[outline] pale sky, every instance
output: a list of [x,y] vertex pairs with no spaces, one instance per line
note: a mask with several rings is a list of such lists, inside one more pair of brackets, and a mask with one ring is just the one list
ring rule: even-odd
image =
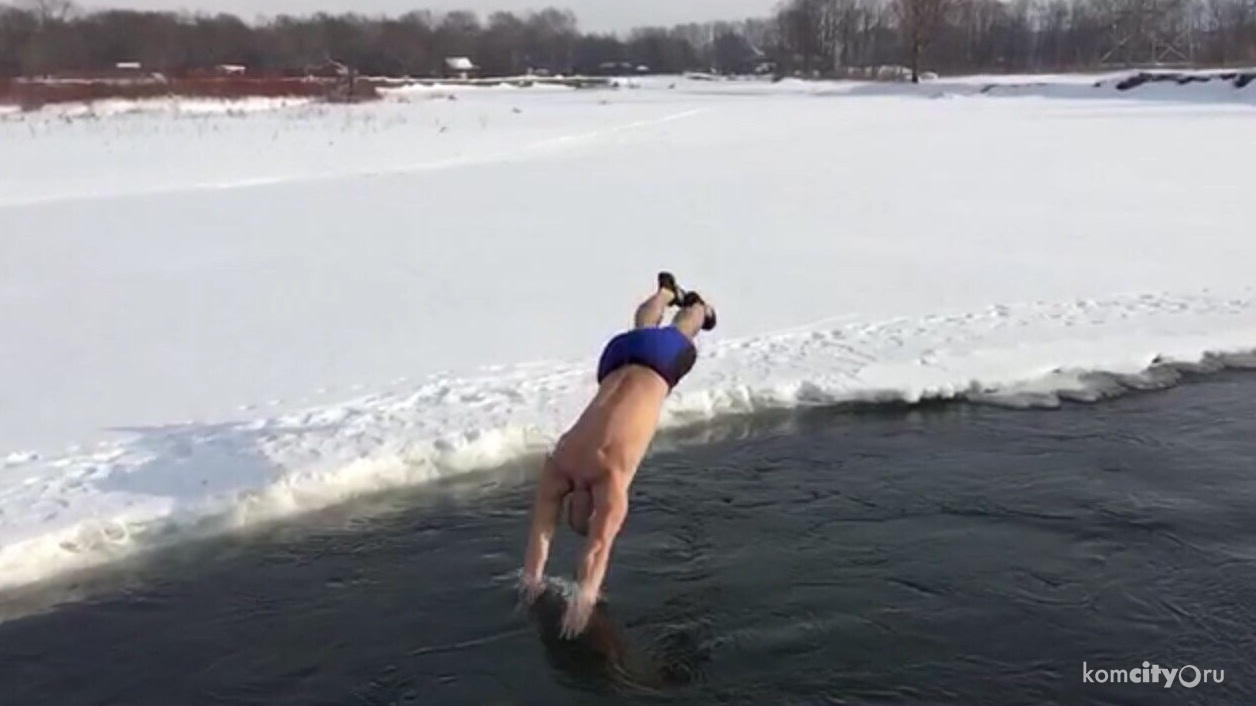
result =
[[483,15],[495,10],[527,11],[551,5],[576,12],[583,30],[621,30],[640,25],[671,25],[690,21],[735,20],[769,15],[778,0],[319,0],[272,0],[266,3],[255,0],[77,0],[76,5],[88,9],[111,7],[133,9],[227,11],[249,20],[258,15],[273,16],[284,13],[302,15],[319,11],[338,12],[351,11],[369,15],[380,14],[398,15],[414,9],[448,10],[463,9],[475,10]]

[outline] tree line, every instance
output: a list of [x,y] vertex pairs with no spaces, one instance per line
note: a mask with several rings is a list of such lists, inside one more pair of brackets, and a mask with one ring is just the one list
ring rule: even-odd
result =
[[0,76],[19,76],[102,69],[127,61],[174,75],[224,64],[247,66],[252,73],[291,74],[334,60],[366,75],[417,76],[440,75],[446,57],[469,56],[485,75],[514,75],[529,71],[571,74],[646,70],[663,74],[694,70],[728,73],[771,71],[779,75],[837,76],[866,73],[873,67],[904,65],[944,73],[1061,70],[1172,63],[1203,65],[1256,64],[1256,0],[784,0],[771,16],[740,21],[641,28],[620,34],[582,32],[573,12],[552,7],[522,14],[416,11],[394,17],[369,17],[352,13],[278,17],[248,23],[230,14],[198,14],[117,10],[84,12],[67,0],[20,0],[16,6],[0,2]]
[[1256,0],[787,0],[776,13],[781,54],[793,70],[837,75],[864,67],[898,63],[948,73],[979,72],[1025,72],[1161,65],[1226,66],[1256,63]]
[[351,13],[277,17],[250,24],[231,14],[198,14],[121,10],[82,12],[67,0],[25,0],[14,7],[0,2],[0,75],[15,76],[104,69],[123,63],[141,63],[146,69],[173,74],[223,65],[241,65],[258,74],[289,74],[336,61],[363,75],[426,76],[442,74],[446,57],[469,57],[484,75],[517,75],[531,70],[569,74],[648,69],[653,72],[675,72],[718,66],[737,72],[754,53],[747,47],[745,23],[637,29],[624,36],[581,32],[573,12],[551,7],[523,14],[496,12],[483,16],[470,11],[414,11],[395,17],[370,17]]

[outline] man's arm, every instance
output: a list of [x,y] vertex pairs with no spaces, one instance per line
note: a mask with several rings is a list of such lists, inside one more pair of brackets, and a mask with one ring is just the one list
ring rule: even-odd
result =
[[597,601],[606,575],[614,541],[621,529],[627,514],[628,500],[626,488],[618,483],[614,476],[595,487],[595,511],[592,518],[589,534],[578,565],[578,579],[581,596],[593,602]]
[[560,632],[561,637],[572,638],[583,633],[594,611],[608,567],[613,544],[622,526],[627,513],[628,504],[626,488],[616,483],[613,477],[598,485],[595,497],[596,510],[593,516],[589,533],[578,567],[578,586],[576,595],[570,599]]
[[526,585],[535,588],[541,583],[552,540],[561,511],[562,498],[570,491],[570,481],[560,475],[554,467],[551,459],[547,458],[539,480],[533,506],[523,573],[523,579]]

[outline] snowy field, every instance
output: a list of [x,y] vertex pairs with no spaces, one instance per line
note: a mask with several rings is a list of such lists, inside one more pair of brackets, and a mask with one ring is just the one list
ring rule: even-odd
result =
[[1249,174],[1256,161],[1256,85],[1155,85],[1121,93],[1091,77],[1036,77],[986,93],[977,79],[906,86],[646,80],[623,90],[409,89],[372,105],[150,103],[0,112],[0,586],[13,587],[197,534],[226,530],[327,505],[358,494],[486,467],[547,447],[594,390],[593,364],[604,342],[627,324],[658,270],[670,269],[718,305],[721,327],[701,341],[702,360],[667,405],[668,426],[772,408],[845,402],[964,398],[1013,405],[1049,405],[1175,382],[1173,362],[1251,365],[1256,344],[1256,222]]

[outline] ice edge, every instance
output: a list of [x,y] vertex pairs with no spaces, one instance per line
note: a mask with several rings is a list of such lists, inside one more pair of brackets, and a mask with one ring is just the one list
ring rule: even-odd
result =
[[[104,517],[80,522],[66,529],[0,548],[0,591],[27,586],[68,573],[95,568],[188,541],[210,537],[327,508],[368,494],[416,486],[451,476],[490,469],[544,451],[555,437],[557,426],[544,429],[534,425],[505,426],[414,441],[395,439],[381,444],[381,451],[331,463],[311,460],[307,467],[292,468],[264,487],[175,507],[169,513],[148,517]],[[1140,391],[1164,389],[1180,384],[1186,376],[1212,374],[1229,369],[1256,369],[1256,347],[1206,352],[1193,360],[1156,358],[1143,371],[1131,372],[1061,367],[1042,375],[988,385],[975,380],[967,384],[908,390],[842,390],[803,380],[696,390],[677,396],[666,408],[660,428],[670,430],[737,417],[787,410],[892,405],[914,406],[937,402],[964,402],[1020,408],[1055,408],[1067,401],[1089,403]]]

